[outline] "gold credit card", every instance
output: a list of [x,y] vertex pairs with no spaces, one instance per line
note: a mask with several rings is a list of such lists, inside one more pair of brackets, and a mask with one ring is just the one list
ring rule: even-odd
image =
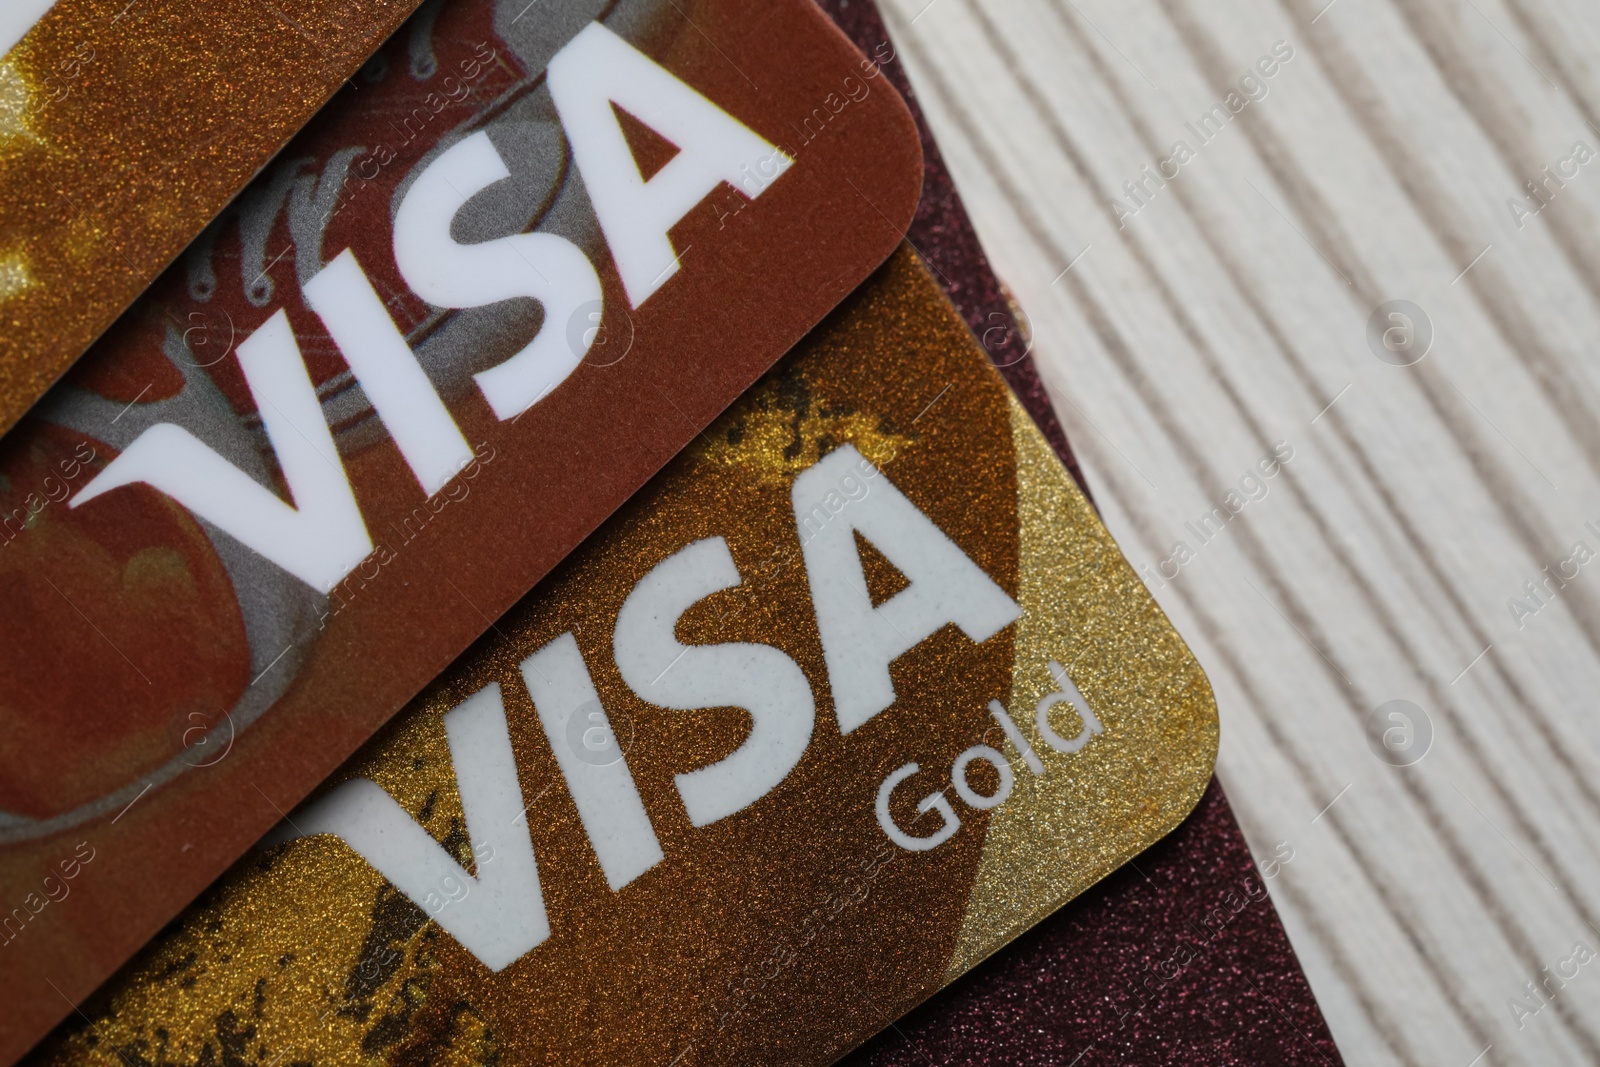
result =
[[35,1053],[38,1063],[374,1062],[679,1064],[831,1062],[1177,826],[1209,782],[1217,745],[1216,707],[1202,671],[920,261],[905,248],[521,602]]
[[283,0],[226,4],[183,0],[5,0],[0,31],[0,322],[0,432],[10,427],[415,9],[420,0]]

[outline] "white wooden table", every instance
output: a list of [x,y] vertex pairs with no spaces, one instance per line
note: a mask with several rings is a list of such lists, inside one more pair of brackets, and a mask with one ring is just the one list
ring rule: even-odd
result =
[[[1600,957],[1580,965],[1573,945],[1600,952],[1600,5],[1565,0],[886,0],[889,26],[993,261],[1030,318],[1039,362],[1110,527],[1209,671],[1224,722],[1219,772],[1258,857],[1287,841],[1295,858],[1269,885],[1336,1038],[1350,1064],[1600,1064]],[[1420,706],[1433,735],[1422,760],[1400,767],[1407,738],[1397,719],[1386,763],[1369,742],[1369,718],[1391,698]],[[1523,983],[1577,968],[1537,1013]],[[1383,321],[1369,344],[1368,320],[1389,300],[1410,300],[1423,315]],[[1276,445],[1293,453],[1276,477],[1240,483]],[[1263,75],[1229,112],[1227,96],[1264,56]],[[1426,725],[1416,722],[1409,754],[1421,752]],[[1542,209],[1523,183],[1544,180]]]

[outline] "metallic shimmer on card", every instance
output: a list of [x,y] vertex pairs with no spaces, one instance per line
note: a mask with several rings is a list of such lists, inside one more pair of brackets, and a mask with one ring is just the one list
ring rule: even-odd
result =
[[223,1062],[232,1050],[262,1062],[829,1063],[1162,836],[1188,814],[1209,781],[1218,736],[1214,702],[1203,674],[924,267],[903,250],[374,739],[39,1051],[38,1063]]
[[[1335,1067],[1340,1057],[1270,899],[1251,887],[1278,869],[1267,859],[1260,874],[1215,776],[1198,806],[1180,826],[1108,878],[1064,906],[839,1062],[846,1067],[928,1067],[930,1063],[972,1067],[1108,1067],[1125,1064],[1242,1067],[1306,1062]],[[826,0],[823,5],[865,53],[876,56],[918,121],[924,153],[924,194],[908,236],[1068,470],[1077,469],[1019,323],[1026,315],[1009,303],[985,256],[900,63],[893,62],[891,40],[872,0]],[[1226,904],[1243,890],[1252,903],[1242,912]],[[1228,906],[1226,926],[1217,934],[1217,905]],[[1174,977],[1174,961],[1191,960]],[[1165,961],[1164,977],[1150,970]],[[1199,959],[1184,950],[1204,948]]]
[[0,309],[0,432],[10,427],[119,315],[418,5],[418,0],[285,0],[222,4],[185,0],[5,0],[0,18]]
[[[232,863],[880,265],[898,244],[921,187],[917,134],[899,96],[809,0],[775,0],[756,9],[728,0],[477,0],[427,5],[0,445],[0,984],[0,1062],[26,1048]],[[38,888],[81,841],[96,852],[65,901],[37,907]]]

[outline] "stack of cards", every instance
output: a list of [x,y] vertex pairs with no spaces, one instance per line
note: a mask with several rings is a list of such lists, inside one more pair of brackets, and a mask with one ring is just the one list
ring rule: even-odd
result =
[[[953,982],[907,1025],[963,1060],[979,1054],[939,1032],[941,1009],[969,1020],[997,966],[1062,974],[1115,932],[1144,931],[1144,968],[1159,975],[1185,912],[1214,909],[1215,882],[1168,880],[1162,920],[1106,917],[1066,953],[985,959],[1148,849],[1243,881],[1239,947],[1196,953],[1128,1008],[1132,976],[1065,991],[1045,1042],[1093,1064],[1132,1049],[1145,1061],[1184,1062],[1179,1042],[1152,1040],[1174,982],[1211,1005],[1215,1029],[1251,1032],[1207,1062],[1319,1062],[1337,1057],[1216,786],[1217,713],[1204,675],[1087,503],[1003,293],[986,267],[871,6],[776,0],[755,11],[732,0],[430,0],[383,43],[407,4],[338,16],[262,5],[322,54],[295,92],[359,70],[275,159],[264,158],[299,121],[260,68],[282,41],[233,48],[236,81],[273,103],[229,159],[260,174],[241,193],[217,175],[139,203],[185,251],[82,357],[70,335],[0,360],[18,384],[67,376],[44,394],[0,382],[21,419],[0,442],[1,663],[12,696],[0,705],[0,1058],[45,1063],[832,1063]],[[85,65],[92,110],[38,113],[50,47],[112,15],[154,41],[221,31],[180,8],[105,14],[61,0],[5,59],[25,96],[10,151],[84,152],[93,115],[188,140],[171,173],[209,172],[204,122],[176,134],[155,97]],[[91,336],[131,293],[43,266],[123,248],[90,221],[89,238],[17,236],[15,322],[68,305]],[[1243,962],[1273,988],[1255,1000],[1211,973]],[[908,1036],[898,1027],[869,1052],[888,1063]]]

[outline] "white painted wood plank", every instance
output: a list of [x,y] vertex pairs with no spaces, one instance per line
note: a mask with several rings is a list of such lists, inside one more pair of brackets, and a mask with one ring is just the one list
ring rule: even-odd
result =
[[7,53],[54,4],[54,0],[6,0],[5,4],[0,6],[0,54]]
[[[1599,554],[1600,413],[1600,156],[1569,179],[1540,214],[1519,220],[1506,205],[1581,142],[1600,151],[1600,11],[1582,3],[1511,0],[1225,0],[1194,6],[1175,0],[888,0],[887,12],[918,92],[996,266],[1031,318],[1039,359],[1110,526],[1211,673],[1224,720],[1220,773],[1257,852],[1288,839],[1298,856],[1272,891],[1336,1036],[1350,1063],[1468,1064],[1554,1064],[1600,1063],[1600,968],[1586,969],[1521,1029],[1507,1002],[1579,942],[1600,945],[1600,557],[1519,625],[1506,603],[1581,540]],[[1398,696],[1426,708],[1436,739],[1422,763],[1397,769],[1373,756],[1364,725],[1376,706]],[[1395,297],[1422,305],[1436,334],[1427,358],[1404,369],[1379,361],[1365,339],[1368,315]],[[1191,125],[1280,40],[1295,50],[1255,99],[1204,144]],[[1197,537],[1193,526],[1279,440],[1295,457],[1217,536]],[[1196,154],[1136,202],[1125,188],[1181,141]],[[1195,554],[1171,579],[1154,574],[1180,541]]]

